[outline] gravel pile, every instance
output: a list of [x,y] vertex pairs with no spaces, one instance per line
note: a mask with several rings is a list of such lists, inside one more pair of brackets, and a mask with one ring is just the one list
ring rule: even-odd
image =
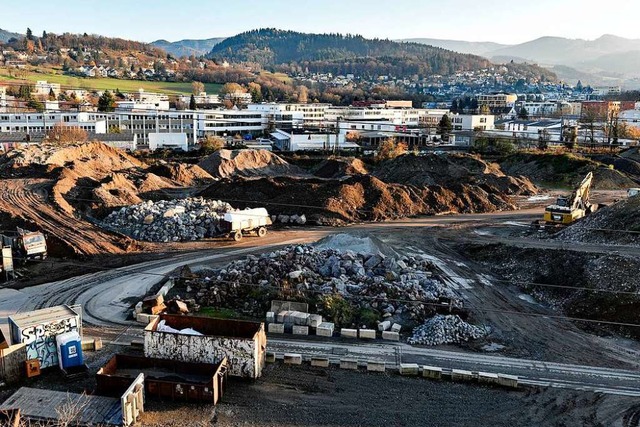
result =
[[197,198],[188,198],[166,201],[162,200],[157,202],[149,201],[135,205],[123,207],[109,214],[103,221],[107,227],[116,229],[138,240],[157,242],[165,242],[190,241],[220,235],[220,223],[226,213],[234,210],[229,204],[220,201]]
[[250,255],[246,259],[230,263],[223,269],[206,271],[206,278],[189,282],[189,289],[199,305],[206,306],[233,306],[242,301],[242,309],[255,309],[258,315],[262,316],[260,304],[253,303],[259,291],[280,292],[286,291],[288,297],[308,301],[317,300],[318,296],[339,294],[355,309],[370,309],[386,320],[422,322],[425,318],[433,314],[433,308],[419,301],[436,301],[441,297],[454,297],[452,291],[433,275],[434,266],[427,260],[416,257],[393,258],[382,254],[359,253],[347,250],[323,249],[300,245],[257,256]]
[[423,325],[416,327],[413,331],[413,335],[408,340],[408,344],[429,345],[436,345],[456,343],[456,344],[484,337],[486,334],[485,330],[465,322],[458,315],[437,315],[426,321]]

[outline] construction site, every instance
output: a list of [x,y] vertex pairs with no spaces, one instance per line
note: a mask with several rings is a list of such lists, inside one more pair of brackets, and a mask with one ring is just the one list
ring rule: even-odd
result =
[[637,146],[613,152],[526,151],[505,156],[483,157],[466,153],[414,152],[383,160],[372,156],[302,155],[247,149],[166,158],[142,157],[96,142],[60,145],[26,145],[0,155],[0,229],[3,261],[0,272],[0,425],[282,426],[475,425],[527,425],[640,426],[640,297],[640,153]]

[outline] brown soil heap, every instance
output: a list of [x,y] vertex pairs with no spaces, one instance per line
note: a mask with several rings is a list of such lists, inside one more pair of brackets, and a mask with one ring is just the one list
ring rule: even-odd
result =
[[200,192],[201,196],[224,200],[235,205],[266,206],[272,214],[287,213],[304,213],[311,222],[331,225],[362,221],[377,221],[423,214],[433,214],[453,212],[473,213],[512,209],[516,208],[508,195],[528,195],[536,193],[537,188],[526,179],[505,176],[497,166],[488,164],[472,156],[421,156],[408,155],[382,163],[372,175],[355,175],[340,179],[298,178],[283,177],[228,181],[225,185],[215,184]]
[[200,162],[199,166],[210,174],[215,178],[252,177],[298,176],[304,176],[309,175],[301,169],[295,166],[291,165],[283,159],[267,150],[230,150],[222,149],[212,154]]

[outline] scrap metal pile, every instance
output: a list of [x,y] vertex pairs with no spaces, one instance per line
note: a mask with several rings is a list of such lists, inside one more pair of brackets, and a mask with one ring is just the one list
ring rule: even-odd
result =
[[431,345],[451,344],[453,343],[457,344],[468,341],[472,339],[478,339],[486,336],[487,332],[486,330],[470,324],[464,321],[458,315],[437,315],[426,321],[423,325],[417,327],[413,330],[413,334],[408,340],[408,344]]
[[148,201],[135,205],[122,207],[108,215],[103,221],[105,226],[117,230],[138,240],[157,242],[184,241],[190,241],[219,235],[221,231],[220,225],[225,213],[235,210],[228,203],[200,198],[189,198],[184,199],[165,201]]

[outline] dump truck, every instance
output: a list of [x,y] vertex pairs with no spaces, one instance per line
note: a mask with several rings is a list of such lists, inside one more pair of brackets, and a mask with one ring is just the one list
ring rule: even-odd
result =
[[47,258],[47,246],[46,239],[43,233],[37,231],[33,232],[18,227],[15,235],[11,236],[2,235],[2,246],[11,246],[15,258],[23,262],[29,260],[38,259],[43,260]]
[[593,179],[593,173],[589,172],[569,197],[564,196],[558,197],[555,204],[547,206],[544,213],[544,221],[537,221],[537,225],[545,227],[545,226],[560,227],[567,226],[597,210],[599,205],[591,203],[589,199],[591,186]]
[[267,226],[271,226],[272,222],[270,216],[265,208],[255,208],[245,210],[225,213],[223,218],[222,227],[227,236],[236,241],[240,241],[244,235],[254,234],[260,237],[264,237],[267,233]]

